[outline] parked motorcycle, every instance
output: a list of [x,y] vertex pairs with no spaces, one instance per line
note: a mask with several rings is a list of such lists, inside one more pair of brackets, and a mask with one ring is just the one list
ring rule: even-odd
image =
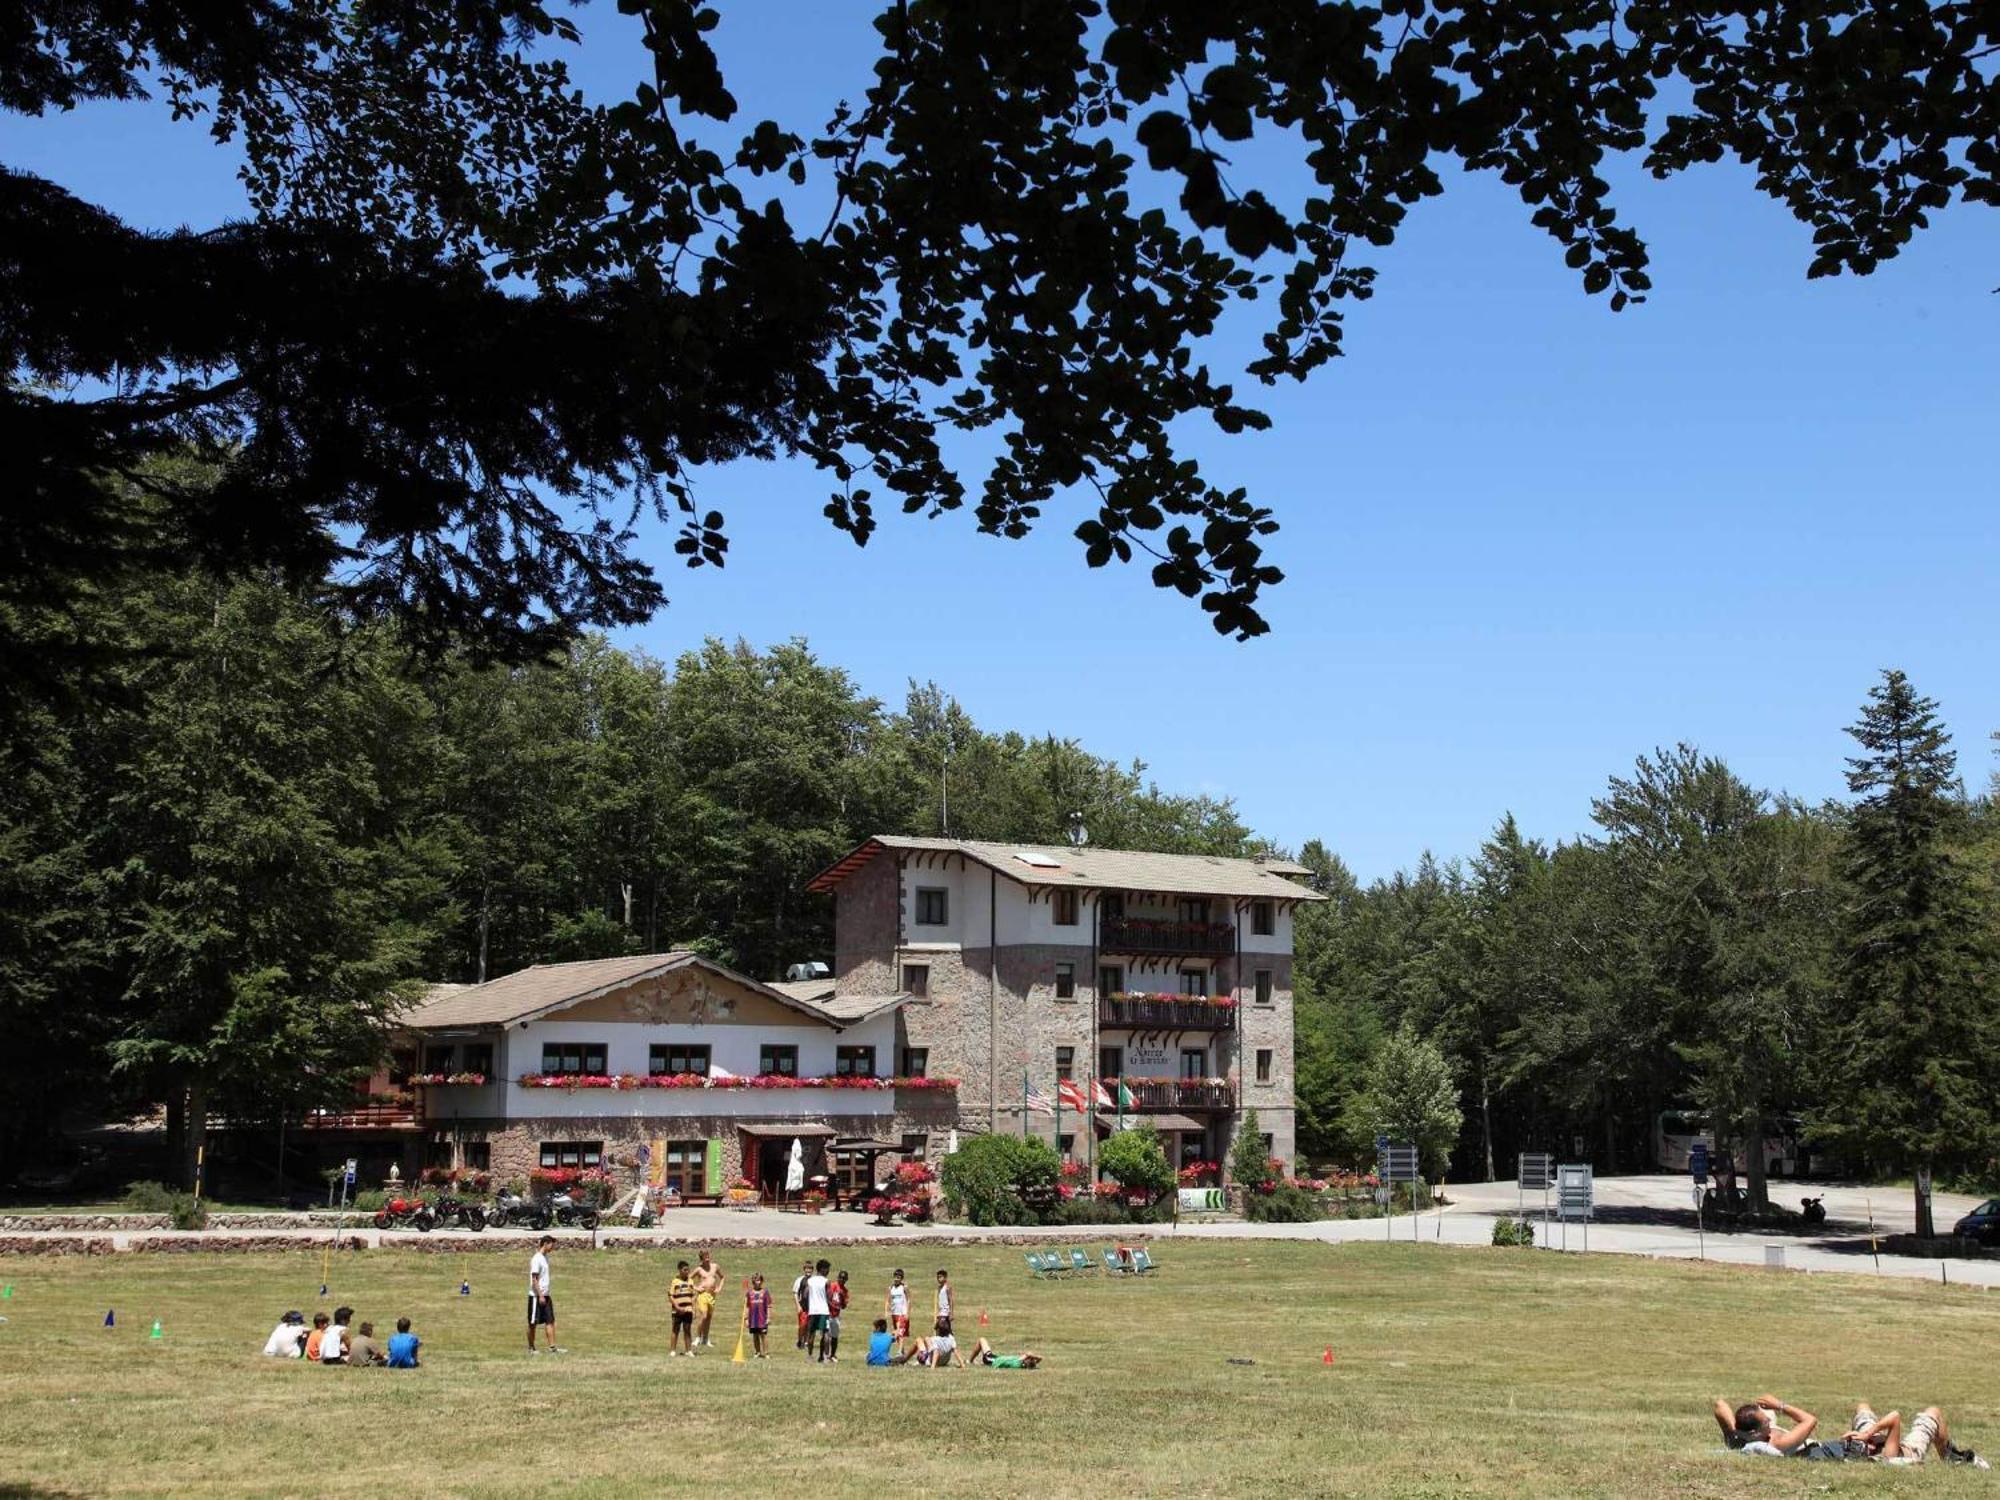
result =
[[433,1210],[437,1224],[447,1227],[454,1226],[476,1232],[484,1230],[487,1220],[483,1205],[446,1194],[438,1200]]
[[507,1189],[502,1189],[497,1195],[493,1206],[486,1216],[486,1222],[496,1227],[525,1227],[537,1230],[546,1230],[552,1222],[548,1205],[524,1197]]
[[568,1191],[558,1191],[549,1201],[549,1207],[558,1225],[594,1230],[598,1227],[600,1217],[597,1209],[587,1204],[576,1201]]
[[1827,1217],[1822,1198],[1807,1197],[1802,1199],[1802,1215],[1804,1223],[1811,1226],[1824,1225]]
[[406,1199],[398,1197],[390,1200],[374,1216],[373,1225],[380,1230],[408,1228],[412,1227],[427,1233],[435,1226],[436,1218],[431,1206],[421,1199]]

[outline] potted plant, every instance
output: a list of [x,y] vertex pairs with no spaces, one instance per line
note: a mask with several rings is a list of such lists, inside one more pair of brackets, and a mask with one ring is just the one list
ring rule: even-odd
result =
[[758,1196],[756,1188],[748,1179],[739,1177],[729,1183],[724,1193],[724,1200],[728,1207],[748,1209],[755,1206]]
[[815,1214],[823,1213],[827,1200],[827,1195],[822,1189],[815,1187],[805,1191],[799,1201],[804,1212]]

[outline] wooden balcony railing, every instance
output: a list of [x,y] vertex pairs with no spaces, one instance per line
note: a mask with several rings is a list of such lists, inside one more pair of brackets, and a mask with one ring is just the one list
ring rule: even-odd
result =
[[348,1104],[309,1111],[303,1122],[305,1128],[311,1130],[356,1130],[415,1129],[418,1124],[418,1113],[415,1103],[408,1098],[363,1096]]
[[1106,917],[1101,922],[1098,937],[1100,950],[1109,953],[1151,953],[1207,957],[1222,957],[1234,954],[1236,942],[1235,927],[1229,923],[1200,922],[1124,917]]
[[1150,996],[1112,995],[1099,999],[1099,1025],[1106,1027],[1120,1027],[1151,1030],[1234,1030],[1236,1025],[1236,1006],[1205,999]]
[[1134,1098],[1131,1107],[1138,1112],[1166,1112],[1186,1110],[1234,1110],[1236,1100],[1235,1086],[1226,1079],[1162,1078],[1128,1077],[1121,1080],[1106,1080],[1106,1087],[1115,1094],[1117,1082],[1121,1082]]

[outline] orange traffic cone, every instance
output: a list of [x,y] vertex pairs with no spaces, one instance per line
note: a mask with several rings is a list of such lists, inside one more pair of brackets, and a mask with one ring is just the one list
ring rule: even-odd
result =
[[1326,1366],[1332,1366],[1334,1363],[1334,1356],[1330,1345],[1325,1348],[1322,1358],[1322,1364]]
[[978,1322],[979,1327],[986,1327],[990,1325],[990,1320],[986,1310],[983,1307],[979,1313]]

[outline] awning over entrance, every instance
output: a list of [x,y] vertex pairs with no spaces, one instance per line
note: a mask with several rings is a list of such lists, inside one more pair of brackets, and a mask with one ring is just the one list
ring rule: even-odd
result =
[[803,1139],[834,1138],[837,1134],[835,1130],[825,1125],[799,1121],[742,1121],[732,1123],[733,1127],[746,1134],[763,1137],[797,1137]]
[[[1203,1133],[1207,1127],[1186,1116],[1172,1113],[1150,1114],[1128,1113],[1124,1118],[1127,1122],[1151,1124],[1157,1131],[1164,1133],[1185,1132]],[[1099,1124],[1111,1129],[1117,1129],[1120,1118],[1115,1112],[1100,1111],[1096,1117]]]
[[865,1138],[838,1138],[831,1142],[829,1149],[834,1152],[859,1154],[882,1153],[897,1151],[901,1149],[898,1143]]

